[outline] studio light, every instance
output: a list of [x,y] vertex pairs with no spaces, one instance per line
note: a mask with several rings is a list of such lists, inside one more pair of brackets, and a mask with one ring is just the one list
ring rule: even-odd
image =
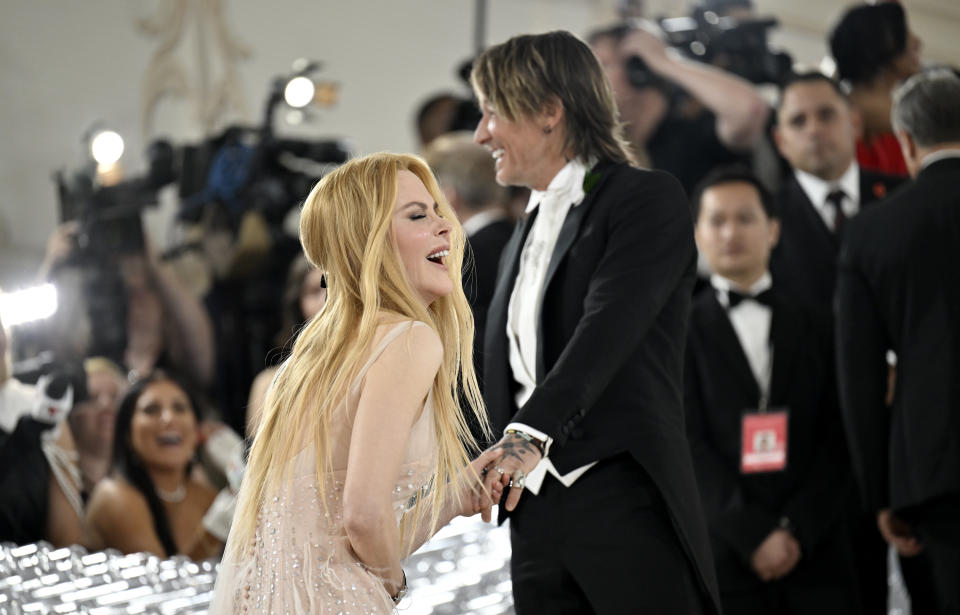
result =
[[316,88],[313,80],[305,76],[298,76],[291,79],[286,85],[284,91],[284,98],[286,103],[293,108],[303,108],[310,104],[313,100],[316,92]]
[[0,321],[6,326],[10,327],[48,318],[56,312],[58,303],[56,287],[52,284],[46,284],[39,286],[0,294]]
[[95,161],[100,165],[107,166],[112,165],[119,161],[124,151],[124,143],[123,139],[117,132],[110,130],[102,130],[93,135],[90,141],[90,152]]

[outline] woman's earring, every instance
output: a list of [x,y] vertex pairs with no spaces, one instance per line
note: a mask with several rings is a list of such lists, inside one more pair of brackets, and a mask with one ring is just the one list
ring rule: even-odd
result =
[[552,132],[552,127],[550,126],[546,126],[545,128],[544,126],[543,132],[546,134],[551,134]]

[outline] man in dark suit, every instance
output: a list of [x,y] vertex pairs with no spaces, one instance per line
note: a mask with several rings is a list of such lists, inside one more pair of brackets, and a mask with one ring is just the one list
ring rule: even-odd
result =
[[781,210],[781,239],[773,254],[772,269],[779,285],[788,289],[800,300],[829,312],[835,285],[837,255],[844,224],[862,209],[882,198],[903,180],[899,178],[859,169],[855,155],[856,128],[859,121],[838,83],[819,72],[795,75],[782,87],[773,135],[776,146],[791,168],[791,172],[785,177],[777,199]]
[[[849,226],[841,254],[836,304],[838,367],[841,400],[856,473],[867,505],[876,512],[882,533],[902,554],[922,551],[930,563],[939,613],[960,613],[960,376],[960,270],[957,253],[960,234],[960,80],[949,70],[917,74],[894,93],[893,123],[913,180],[890,196],[883,206],[864,213]],[[892,408],[887,406],[886,353],[895,352],[897,365]]]
[[[855,140],[859,120],[837,82],[817,72],[798,74],[783,85],[778,103],[776,123],[773,134],[775,144],[790,166],[790,171],[781,183],[777,198],[781,216],[781,236],[772,256],[771,269],[777,286],[787,291],[795,300],[831,315],[839,247],[845,223],[883,197],[902,180],[862,170],[856,162]],[[885,613],[887,597],[887,546],[878,532],[871,513],[862,510],[851,528],[864,613]],[[860,503],[851,494],[848,506],[859,510]]]
[[506,211],[507,190],[496,183],[494,163],[488,151],[474,142],[469,132],[443,134],[432,141],[425,154],[425,158],[435,173],[442,190],[455,212],[468,238],[468,255],[464,257],[463,286],[473,312],[475,328],[474,361],[478,379],[482,386],[482,348],[488,307],[493,296],[498,264],[504,247],[511,236],[514,226]]
[[716,581],[683,418],[682,357],[696,258],[689,212],[680,183],[665,173],[634,168],[618,125],[614,100],[596,58],[587,46],[565,31],[516,37],[485,51],[474,63],[472,80],[484,113],[474,139],[493,153],[499,184],[527,186],[532,190],[526,216],[505,249],[486,327],[484,397],[494,428],[505,432],[497,446],[505,454],[486,474],[486,487],[506,498],[500,510],[511,518],[513,592],[517,614],[719,613]]
[[[687,348],[685,378],[687,426],[712,543],[725,615],[767,615],[816,612],[848,615],[860,612],[844,507],[838,506],[852,482],[834,383],[830,324],[819,312],[798,305],[776,289],[768,269],[770,252],[777,241],[780,229],[775,204],[759,180],[746,169],[726,168],[708,174],[693,197],[697,244],[714,272],[710,286],[694,300]],[[769,450],[757,450],[757,438],[766,445]]]

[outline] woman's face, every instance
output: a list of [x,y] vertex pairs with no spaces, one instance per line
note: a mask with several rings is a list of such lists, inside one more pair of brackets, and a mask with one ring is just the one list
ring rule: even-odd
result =
[[305,276],[301,290],[299,302],[301,312],[303,316],[304,320],[309,320],[315,316],[323,307],[327,298],[327,289],[322,286],[323,276],[322,272],[317,269],[311,269]]
[[99,370],[87,374],[87,386],[89,399],[76,407],[71,413],[71,426],[77,439],[88,443],[92,446],[108,451],[113,439],[116,415],[119,402],[126,390],[126,383],[116,374],[107,370]]
[[895,59],[894,64],[898,77],[902,80],[906,79],[922,70],[921,52],[922,48],[922,42],[913,31],[908,29],[906,46],[902,54]]
[[194,455],[198,442],[197,420],[186,393],[173,381],[161,380],[149,384],[139,396],[132,417],[130,429],[130,441],[132,449],[146,467],[173,470],[184,469]]
[[487,101],[481,98],[482,117],[474,133],[474,141],[488,149],[494,158],[497,182],[504,186],[520,186],[538,190],[545,190],[553,178],[566,162],[562,152],[561,123],[546,112],[534,117],[521,117],[511,120],[502,115]]
[[401,170],[398,174],[398,191],[393,213],[392,230],[400,257],[412,286],[419,294],[425,305],[429,305],[438,298],[449,294],[453,289],[453,283],[446,264],[446,259],[450,249],[450,234],[452,223],[440,216],[438,205],[419,178],[409,170]]

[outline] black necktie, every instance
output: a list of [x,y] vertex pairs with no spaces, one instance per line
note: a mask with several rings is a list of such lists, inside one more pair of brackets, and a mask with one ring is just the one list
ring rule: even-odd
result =
[[842,206],[843,202],[847,195],[841,189],[837,189],[830,192],[826,198],[826,204],[832,205],[835,213],[834,222],[834,231],[836,235],[840,236],[842,232],[847,219]]
[[733,290],[727,290],[728,305],[728,309],[731,309],[735,307],[744,300],[752,300],[768,307],[772,307],[772,289],[769,288],[755,295],[744,294]]

